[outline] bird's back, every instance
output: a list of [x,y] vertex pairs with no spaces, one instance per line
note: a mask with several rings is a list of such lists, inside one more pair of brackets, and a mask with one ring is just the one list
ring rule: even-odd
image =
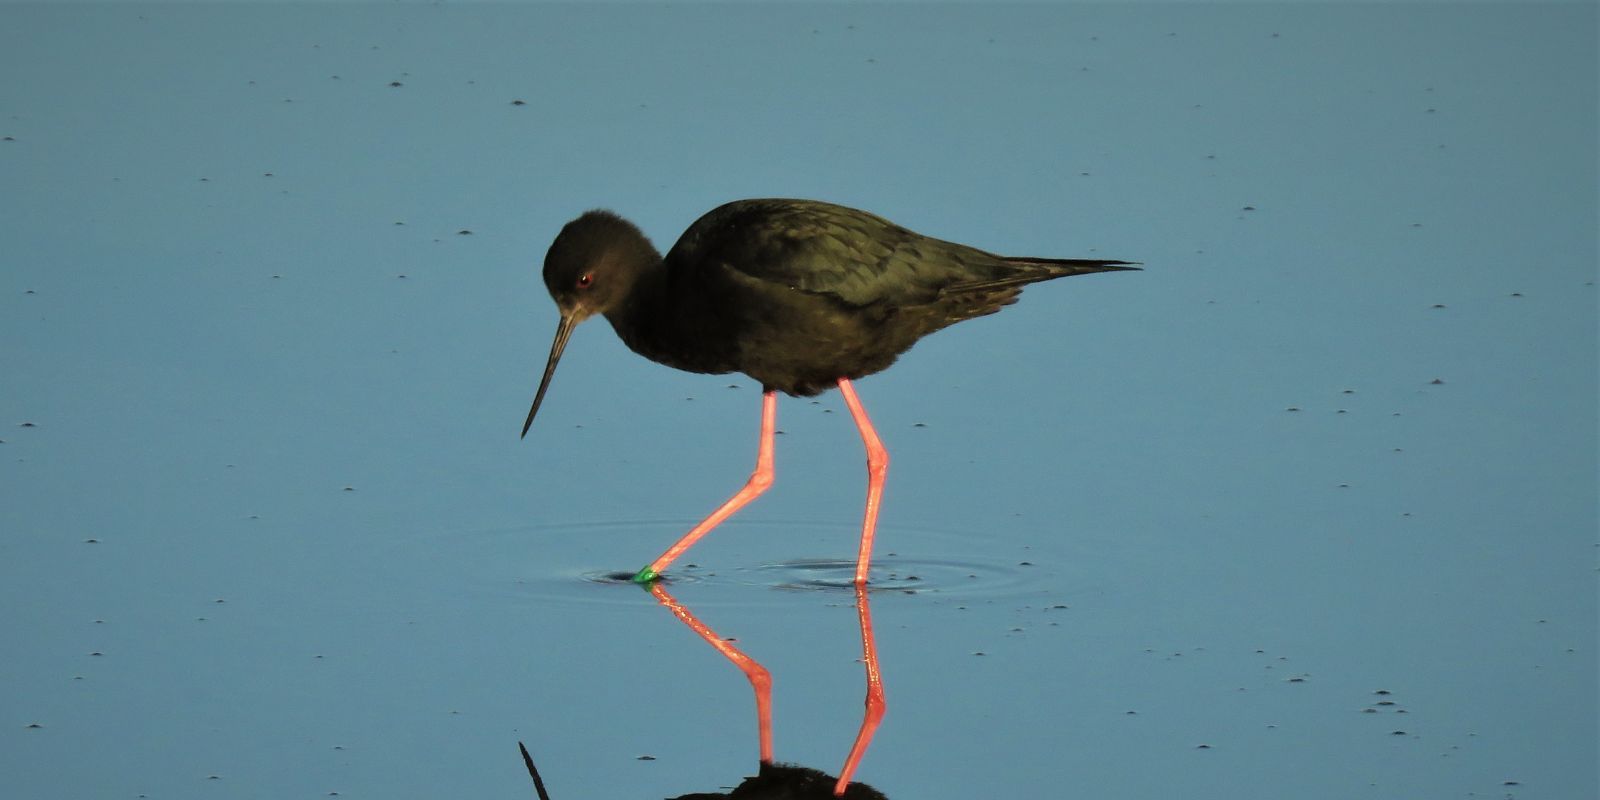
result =
[[858,306],[889,302],[902,306],[933,301],[941,286],[968,277],[962,262],[982,262],[988,254],[965,246],[921,236],[886,219],[864,211],[818,201],[787,199],[756,199],[731,202],[706,213],[687,230],[665,258],[669,269],[732,269],[747,277],[798,291],[830,295],[847,304]]
[[753,199],[731,202],[706,213],[687,229],[664,259],[665,281],[680,298],[676,306],[687,309],[715,296],[716,309],[699,308],[699,315],[714,314],[727,323],[728,336],[738,339],[737,369],[772,387],[803,396],[820,392],[842,377],[856,378],[882,370],[923,336],[961,320],[992,313],[1015,300],[1025,284],[1057,277],[1121,268],[1121,262],[1007,258],[977,248],[921,235],[876,215],[840,205],[799,199]]

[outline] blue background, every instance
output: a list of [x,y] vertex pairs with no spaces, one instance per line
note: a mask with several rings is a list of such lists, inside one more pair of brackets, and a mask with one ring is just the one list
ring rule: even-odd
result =
[[[873,603],[890,712],[857,777],[896,797],[1596,797],[1597,12],[1592,4],[1389,5],[0,5],[0,771],[4,797],[530,797],[514,741],[528,741],[556,797],[657,797],[732,785],[756,766],[745,681],[643,593],[591,578],[639,567],[741,483],[754,457],[759,388],[743,377],[680,374],[631,355],[601,323],[579,328],[529,439],[516,438],[556,323],[537,271],[550,238],[579,211],[605,205],[637,222],[664,250],[699,213],[739,196],[805,196],[864,207],[921,232],[1009,254],[1141,260],[1146,270],[1032,286],[1016,307],[933,336],[859,390],[893,456],[879,539],[887,588]],[[864,481],[859,440],[836,395],[780,402],[776,487],[694,550],[674,593],[774,672],[777,757],[836,771],[859,722],[862,675],[850,593],[815,589],[853,554]]]

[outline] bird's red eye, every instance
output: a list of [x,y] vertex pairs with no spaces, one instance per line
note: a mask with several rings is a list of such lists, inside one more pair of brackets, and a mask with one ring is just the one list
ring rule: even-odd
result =
[[593,273],[585,273],[576,280],[576,287],[580,289],[587,289],[593,282]]

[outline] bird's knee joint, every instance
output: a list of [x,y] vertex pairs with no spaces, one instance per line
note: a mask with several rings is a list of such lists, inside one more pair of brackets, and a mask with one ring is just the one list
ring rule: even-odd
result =
[[770,672],[765,668],[755,663],[747,674],[749,680],[753,687],[759,691],[766,692],[770,691],[772,684]]
[[881,719],[885,714],[887,710],[887,705],[886,700],[881,691],[867,694],[865,705],[869,719]]

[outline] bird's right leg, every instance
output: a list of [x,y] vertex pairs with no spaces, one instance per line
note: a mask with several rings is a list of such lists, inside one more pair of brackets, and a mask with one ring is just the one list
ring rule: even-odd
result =
[[712,529],[767,490],[774,480],[773,456],[777,397],[774,390],[767,390],[763,396],[761,430],[756,467],[744,487],[674,544],[653,562],[639,571],[633,578],[635,582],[646,583],[657,579],[662,571]]
[[867,584],[869,575],[870,560],[884,484],[889,463],[889,456],[868,417],[850,381],[841,377],[836,384],[857,425],[866,449],[868,473],[868,484],[864,517],[854,581],[858,585]]

